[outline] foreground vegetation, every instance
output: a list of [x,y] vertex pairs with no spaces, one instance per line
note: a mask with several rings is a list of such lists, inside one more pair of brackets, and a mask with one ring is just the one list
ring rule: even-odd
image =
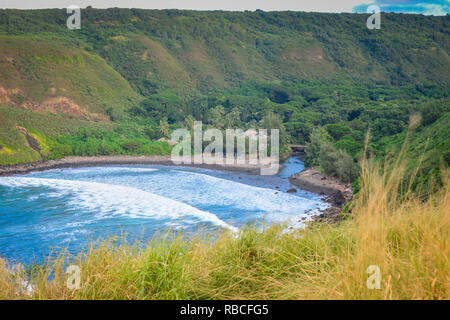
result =
[[[0,267],[0,298],[5,299],[450,299],[450,190],[448,170],[442,177],[444,187],[437,193],[428,193],[427,197],[420,200],[412,194],[410,186],[402,187],[406,165],[397,158],[388,167],[395,166],[393,170],[383,172],[377,162],[364,160],[361,165],[361,189],[350,211],[338,225],[315,224],[303,230],[284,232],[282,226],[270,227],[263,231],[250,227],[243,230],[238,234],[224,233],[215,236],[215,242],[202,237],[187,239],[179,235],[174,237],[158,236],[144,246],[140,243],[130,244],[112,239],[91,245],[87,251],[71,258],[67,255],[61,255],[42,266],[32,266],[25,269],[19,266],[12,268],[2,261]],[[76,264],[82,269],[80,290],[67,289],[66,264]],[[379,266],[381,273],[380,289],[369,290],[366,284],[369,276],[366,272],[369,266]],[[25,289],[28,283],[35,289],[31,292]]]

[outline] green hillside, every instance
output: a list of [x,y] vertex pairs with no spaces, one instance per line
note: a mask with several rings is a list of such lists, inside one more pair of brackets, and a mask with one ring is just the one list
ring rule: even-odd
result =
[[104,122],[106,127],[111,125],[107,110],[114,110],[115,115],[122,113],[142,99],[131,88],[128,82],[123,78],[101,58],[67,42],[63,37],[46,35],[42,36],[19,36],[0,35],[0,93],[1,117],[0,152],[0,163],[8,164],[40,159],[50,154],[50,150],[40,155],[28,145],[16,127],[21,126],[42,137],[42,148],[48,148],[43,138],[54,138],[59,134],[70,133],[81,125],[90,126],[96,122]]
[[138,100],[138,96],[124,79],[100,57],[89,53],[84,50],[65,41],[63,37],[51,36],[16,36],[0,35],[0,46],[0,74],[3,91],[2,102],[6,104],[22,106],[32,109],[45,109],[45,104],[49,108],[58,108],[54,104],[58,104],[57,99],[66,98],[74,105],[67,112],[79,113],[85,118],[95,120],[105,114],[106,108],[110,106],[118,110],[123,110]]
[[[327,80],[341,81],[345,79],[362,81],[366,83],[383,83],[393,85],[418,84],[428,81],[448,86],[449,55],[449,18],[414,15],[384,14],[382,30],[367,30],[365,23],[367,15],[288,12],[208,12],[165,10],[112,9],[104,10],[88,8],[82,11],[82,30],[70,31],[65,24],[68,15],[62,10],[36,10],[30,11],[0,10],[0,30],[7,34],[45,35],[58,34],[82,48],[101,56],[142,94],[147,95],[164,88],[184,93],[198,90],[202,92],[224,87],[238,87],[240,83],[254,79],[271,81]],[[62,39],[54,39],[61,44]]]
[[[441,132],[448,132],[448,111],[450,75],[449,41],[450,17],[392,14],[383,14],[382,30],[368,30],[366,26],[367,15],[290,12],[242,12],[117,9],[104,10],[88,8],[82,10],[81,30],[67,30],[65,10],[0,10],[0,163],[5,164],[59,157],[66,155],[131,154],[168,153],[168,144],[156,141],[177,127],[188,126],[192,119],[201,120],[209,127],[271,127],[281,129],[284,146],[291,142],[307,143],[314,128],[323,127],[330,136],[329,141],[334,147],[357,159],[363,149],[365,133],[370,128],[372,136],[370,150],[383,157],[403,140],[411,114],[420,113],[427,117],[429,105],[438,105],[437,119],[423,123],[415,134],[411,148],[421,146],[425,137],[442,150],[425,165],[436,169],[441,162],[448,166],[448,138]],[[23,127],[35,136],[42,145],[42,153],[34,150],[18,127]],[[438,126],[440,134],[432,134],[432,128]]]

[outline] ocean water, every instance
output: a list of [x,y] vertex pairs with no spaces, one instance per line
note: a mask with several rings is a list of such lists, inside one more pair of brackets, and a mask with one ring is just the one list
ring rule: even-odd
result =
[[290,158],[278,176],[265,176],[182,167],[136,165],[90,167],[52,170],[8,177],[0,177],[0,257],[21,263],[42,262],[49,254],[67,248],[72,254],[84,249],[90,241],[115,235],[121,235],[130,241],[150,239],[155,233],[170,230],[179,231],[188,235],[218,229],[228,229],[234,232],[250,223],[286,223],[292,226],[300,226],[303,222],[311,219],[311,215],[319,209],[327,206],[317,195],[300,190],[295,194],[285,192],[292,187],[287,179],[290,175],[303,169],[303,163],[295,158]]

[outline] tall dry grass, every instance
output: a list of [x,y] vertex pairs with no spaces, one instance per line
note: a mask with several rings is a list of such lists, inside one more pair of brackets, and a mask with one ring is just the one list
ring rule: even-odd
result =
[[[354,202],[351,216],[337,225],[316,224],[302,230],[285,233],[282,226],[271,227],[261,232],[253,228],[243,229],[239,236],[222,232],[215,241],[208,241],[204,238],[156,237],[146,245],[121,243],[108,240],[90,248],[85,254],[81,253],[70,262],[81,267],[81,288],[77,290],[67,289],[65,267],[68,257],[63,255],[31,270],[16,268],[13,274],[4,261],[0,264],[0,298],[5,299],[449,299],[450,273],[449,182],[448,170],[444,170],[444,185],[438,193],[429,194],[426,199],[417,199],[405,179],[404,162],[402,153],[389,169],[383,170],[373,161],[363,159],[361,167],[361,190]],[[368,266],[377,266],[381,273],[380,289],[368,289]],[[26,290],[27,280],[34,286],[32,293]]]

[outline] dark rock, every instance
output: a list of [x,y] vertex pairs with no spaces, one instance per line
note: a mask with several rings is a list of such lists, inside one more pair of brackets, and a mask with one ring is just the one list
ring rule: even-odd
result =
[[289,193],[295,193],[298,191],[294,188],[292,188],[286,191]]
[[352,199],[353,195],[352,186],[333,177],[324,175],[316,170],[309,168],[301,172],[290,177],[289,180],[292,184],[304,190],[316,193],[322,196],[326,196],[325,200],[333,206],[342,208],[346,203]]
[[316,216],[313,216],[314,221],[324,223],[330,224],[334,224],[340,221],[340,218],[341,208],[337,207],[330,207],[321,211],[322,213]]
[[30,147],[36,151],[40,154],[41,153],[41,149],[38,141],[32,136],[29,133],[25,128],[18,126],[17,127],[17,128],[21,133],[25,135],[27,141]]

